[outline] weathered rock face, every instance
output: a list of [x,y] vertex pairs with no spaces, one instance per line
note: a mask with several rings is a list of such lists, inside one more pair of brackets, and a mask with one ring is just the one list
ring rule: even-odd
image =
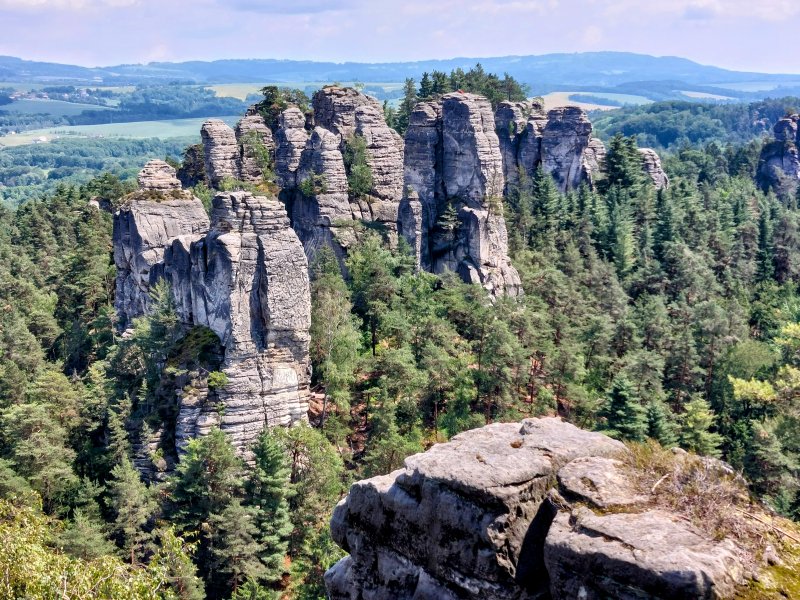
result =
[[743,565],[734,542],[713,540],[673,513],[649,508],[647,494],[637,490],[618,459],[627,452],[622,444],[603,435],[584,431],[555,418],[529,419],[519,424],[496,424],[464,433],[406,460],[404,469],[356,483],[335,511],[330,526],[334,540],[351,554],[325,573],[327,589],[331,600],[436,599],[524,600],[537,598],[568,599],[729,598],[743,579]]
[[[307,261],[301,244],[291,227],[282,204],[276,200],[255,196],[247,192],[219,193],[214,199],[211,230],[206,236],[190,244],[192,324],[208,326],[218,336],[225,351],[221,371],[227,375],[228,383],[216,391],[225,411],[200,411],[193,431],[187,431],[191,437],[205,434],[211,426],[217,424],[238,448],[244,448],[268,425],[287,425],[304,418],[308,407],[310,368],[309,352],[310,298]],[[175,264],[167,263],[166,272],[183,269],[185,257],[182,240],[176,240],[172,247]]]
[[[310,136],[305,129],[305,118],[297,108],[289,108],[281,115],[276,135],[276,172],[293,226],[302,240],[308,256],[312,259],[320,247],[329,246],[341,258],[355,239],[353,224],[355,220],[377,223],[385,230],[391,244],[396,242],[398,210],[403,191],[403,139],[386,124],[379,101],[352,89],[329,86],[318,91],[313,98],[315,127]],[[372,174],[373,186],[367,193],[357,197],[349,191],[344,156],[347,145],[355,135],[362,137],[366,146],[366,161]]]
[[[490,103],[484,98],[473,94],[456,93],[445,95],[439,103],[420,103],[412,113],[406,138],[405,173],[406,198],[400,211],[399,229],[412,248],[419,248],[419,261],[422,268],[438,273],[448,270],[456,272],[466,281],[481,284],[493,294],[518,295],[521,290],[519,277],[509,260],[506,228],[502,213],[502,195],[505,182],[503,160]],[[419,210],[410,206],[419,197]]]
[[276,146],[275,157],[275,170],[278,184],[282,189],[292,191],[298,184],[296,174],[300,161],[302,153],[305,148],[309,138],[309,133],[305,130],[306,118],[302,111],[296,107],[289,107],[279,115],[279,124],[274,136]]
[[238,147],[237,165],[239,177],[242,181],[257,183],[263,179],[263,163],[269,161],[274,154],[275,146],[272,133],[261,115],[251,111],[236,124],[235,135]]
[[765,145],[761,153],[757,174],[757,179],[760,185],[766,189],[771,188],[782,194],[793,194],[800,183],[800,125],[800,115],[796,114],[779,120],[774,127],[775,141]]
[[201,390],[185,393],[186,381],[175,386],[177,414],[173,435],[161,436],[173,442],[178,455],[191,438],[206,434],[212,426],[219,426],[242,452],[266,425],[287,425],[306,417],[309,393],[310,365],[309,353],[310,297],[307,260],[301,244],[290,224],[282,202],[244,192],[217,193],[210,222],[199,200],[173,186],[162,164],[150,164],[140,176],[140,181],[159,187],[133,193],[114,219],[114,251],[118,274],[116,304],[122,329],[148,310],[150,288],[162,276],[169,282],[178,315],[190,334],[202,325],[218,337],[221,356],[217,367],[227,376],[227,383],[212,392],[200,381]]
[[158,160],[150,160],[139,173],[137,178],[140,189],[167,192],[174,190],[181,190],[181,185],[176,176],[176,172],[174,168],[164,161]]
[[503,168],[508,184],[516,183],[520,169],[530,178],[539,167],[551,175],[562,192],[577,188],[583,181],[592,185],[592,174],[600,170],[605,150],[601,142],[591,137],[592,127],[584,111],[576,107],[565,107],[554,109],[545,114],[541,106],[526,102],[502,102],[495,113],[503,160]]
[[211,119],[205,122],[200,130],[204,151],[205,170],[210,187],[218,189],[225,178],[253,183],[262,182],[264,164],[272,161],[275,154],[275,142],[271,131],[260,114],[251,107],[247,114],[237,123],[235,129],[231,129],[227,124],[218,119]]
[[[522,170],[530,179],[539,167],[551,175],[562,192],[576,189],[584,182],[593,187],[604,170],[606,149],[602,141],[592,137],[592,126],[585,112],[577,107],[563,107],[554,109],[545,114],[541,107],[528,102],[504,102],[499,105],[495,115],[507,185],[515,185]],[[644,172],[650,177],[657,189],[668,187],[668,179],[654,150],[641,148]]]
[[577,188],[584,181],[591,181],[590,172],[584,159],[584,154],[589,145],[592,131],[592,126],[583,110],[576,107],[559,107],[548,112],[548,121],[542,135],[542,167],[545,172],[550,173],[562,192]]
[[115,305],[121,330],[127,328],[133,318],[143,315],[149,307],[151,288],[161,274],[165,248],[177,237],[205,234],[209,228],[209,219],[200,200],[181,190],[173,168],[162,161],[150,161],[139,174],[139,181],[142,189],[130,196],[120,210],[115,213],[113,231],[114,260],[117,271],[115,298]]
[[321,127],[315,127],[302,154],[297,171],[298,189],[294,190],[292,198],[288,206],[293,227],[303,244],[307,255],[312,259],[321,247],[331,247],[338,256],[343,256],[342,245],[334,239],[334,229],[344,228],[354,220],[349,201],[347,177],[343,158],[340,148],[340,138],[330,131]]
[[201,129],[201,135],[204,151],[205,170],[211,187],[218,188],[224,179],[239,179],[239,168],[238,164],[239,150],[234,131],[224,121],[217,119],[210,119],[204,123]]
[[643,169],[645,173],[652,181],[656,189],[666,189],[669,185],[669,179],[661,164],[660,158],[656,152],[649,148],[640,148],[639,151],[642,157],[643,165]]

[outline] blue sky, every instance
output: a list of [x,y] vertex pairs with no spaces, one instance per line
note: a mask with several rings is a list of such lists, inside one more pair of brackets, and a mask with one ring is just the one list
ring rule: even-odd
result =
[[30,59],[98,66],[166,60],[208,60],[224,58],[277,58],[369,62],[439,58],[611,50],[682,56],[703,63],[741,70],[800,73],[800,0],[396,0],[388,3],[381,0],[118,0],[0,0],[0,53]]

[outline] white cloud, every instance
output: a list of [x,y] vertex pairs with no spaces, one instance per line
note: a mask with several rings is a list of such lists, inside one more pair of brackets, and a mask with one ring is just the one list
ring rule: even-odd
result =
[[628,14],[635,14],[641,17],[661,15],[667,15],[694,20],[719,19],[756,19],[768,21],[782,21],[800,14],[800,3],[795,0],[671,0],[667,2],[641,2],[641,0],[601,0],[600,5],[605,5],[606,13],[617,16]]
[[91,9],[112,8],[119,8],[132,6],[138,4],[140,0],[0,0],[0,10],[29,10],[33,11],[44,10],[53,10],[76,11]]

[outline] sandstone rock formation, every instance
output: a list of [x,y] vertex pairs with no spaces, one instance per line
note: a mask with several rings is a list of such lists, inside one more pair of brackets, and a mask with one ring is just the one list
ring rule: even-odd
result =
[[757,171],[757,180],[764,189],[771,188],[782,194],[793,194],[800,183],[800,115],[795,114],[781,119],[774,126],[775,141],[767,144],[762,150]]
[[519,424],[495,424],[461,434],[405,461],[405,466],[395,472],[356,483],[334,512],[330,528],[335,541],[351,554],[325,573],[326,586],[331,600],[436,599],[524,600],[537,598],[598,600],[605,599],[731,598],[746,576],[741,549],[732,541],[717,541],[674,512],[650,506],[650,485],[640,490],[625,464],[626,447],[602,434],[586,432],[555,418],[528,419]]
[[140,190],[130,195],[122,207],[114,214],[113,237],[114,259],[117,272],[116,282],[115,305],[121,330],[127,328],[133,318],[143,315],[147,310],[150,303],[150,290],[162,271],[165,248],[177,237],[206,234],[210,225],[208,217],[200,200],[181,190],[173,168],[162,161],[149,161],[139,175]]
[[[276,169],[291,220],[311,258],[322,245],[332,247],[341,258],[345,250],[354,240],[353,229],[354,221],[360,220],[379,224],[385,231],[391,243],[396,242],[398,206],[403,192],[403,139],[386,125],[380,102],[353,89],[329,86],[318,91],[313,98],[315,128],[310,136],[299,133],[300,121],[297,108],[290,108],[282,114],[276,135],[277,143]],[[372,189],[358,197],[349,190],[344,155],[354,136],[361,136],[366,146],[366,161],[373,179]],[[305,146],[298,152],[300,142]]]
[[654,149],[647,148],[639,148],[643,163],[643,169],[645,173],[652,181],[656,189],[666,189],[669,185],[669,179],[661,164],[660,158]]
[[496,110],[495,117],[500,137],[504,171],[508,183],[515,184],[520,169],[530,178],[539,167],[552,176],[562,192],[575,189],[582,183],[593,184],[593,173],[599,170],[606,150],[600,141],[591,137],[592,126],[584,111],[576,107],[562,107],[551,110],[546,114],[540,105],[529,102],[502,102]]
[[201,136],[204,149],[204,155],[205,167],[210,187],[219,188],[224,179],[239,179],[239,168],[237,162],[239,151],[235,133],[226,123],[219,119],[210,119],[204,123],[201,129]]
[[[528,102],[503,102],[498,106],[495,115],[503,160],[503,169],[508,185],[516,184],[520,170],[530,178],[539,167],[551,175],[562,192],[573,190],[585,182],[593,187],[603,172],[606,149],[602,141],[592,137],[592,126],[585,112],[581,108],[568,106],[554,109],[545,114],[541,106]],[[643,161],[642,169],[651,179],[657,189],[668,187],[668,179],[656,152],[651,149],[640,149]]]
[[[427,102],[419,104],[412,113],[406,138],[405,167],[406,197],[400,210],[399,229],[412,248],[419,248],[419,262],[422,268],[438,273],[448,270],[456,272],[466,281],[483,285],[490,293],[517,295],[521,292],[519,276],[508,259],[507,234],[502,213],[502,196],[505,183],[503,157],[490,104],[484,97],[460,92],[446,95],[438,103]],[[419,198],[419,210],[409,205]]]
[[192,438],[206,434],[212,426],[220,426],[237,448],[243,451],[266,425],[286,425],[305,418],[309,394],[310,367],[309,350],[310,300],[307,260],[299,239],[291,227],[283,205],[277,200],[241,192],[218,193],[214,198],[211,223],[199,200],[175,186],[174,173],[169,166],[154,160],[143,170],[139,180],[150,187],[130,195],[114,219],[114,249],[118,275],[115,303],[123,330],[133,318],[147,313],[150,287],[162,277],[168,280],[179,318],[190,334],[201,326],[216,334],[221,355],[214,367],[226,375],[227,383],[211,393],[204,380],[188,387],[184,381],[175,381],[177,413],[170,438],[178,454]]
[[246,182],[257,183],[262,181],[264,164],[270,161],[274,155],[275,147],[272,132],[266,124],[262,116],[251,109],[236,125],[235,134],[238,146],[238,169],[239,179]]
[[205,169],[210,187],[219,189],[225,179],[237,180],[252,183],[262,182],[264,164],[271,161],[275,152],[275,144],[272,133],[261,115],[251,108],[245,116],[237,123],[235,130],[219,119],[211,119],[202,124],[201,135],[204,152]]
[[309,139],[309,133],[305,130],[306,117],[299,108],[292,106],[283,111],[279,116],[278,127],[274,135],[276,148],[275,155],[275,169],[278,187],[289,191],[294,190],[297,185],[296,171],[297,171],[302,153]]
[[[290,225],[283,206],[277,200],[253,195],[247,192],[228,192],[215,195],[211,229],[205,237],[189,244],[191,312],[191,324],[206,326],[217,334],[224,349],[224,360],[221,367],[229,382],[216,393],[224,408],[222,414],[213,407],[188,407],[191,414],[197,414],[194,427],[186,427],[189,438],[204,435],[212,425],[218,425],[238,448],[245,448],[268,425],[287,425],[305,418],[308,402],[310,375],[309,343],[310,301],[308,266],[302,246]],[[166,272],[185,275],[186,248],[184,239],[176,239],[167,255]]]

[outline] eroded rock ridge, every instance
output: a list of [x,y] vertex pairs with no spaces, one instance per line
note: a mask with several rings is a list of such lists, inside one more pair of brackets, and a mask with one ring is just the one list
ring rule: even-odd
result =
[[601,434],[584,431],[554,417],[504,424],[494,424],[460,434],[447,443],[433,446],[429,451],[407,458],[404,467],[390,474],[357,482],[335,511],[330,526],[334,540],[350,554],[327,572],[325,579],[331,600],[433,599],[518,600],[539,598],[599,600],[603,598],[634,599],[731,598],[746,577],[739,547],[731,540],[720,541],[694,527],[682,516],[649,503],[650,488],[642,490],[633,482],[624,460],[627,451],[624,445]]
[[309,353],[310,299],[307,260],[301,244],[290,224],[283,205],[276,199],[245,192],[219,192],[214,198],[210,221],[199,199],[180,189],[173,169],[159,161],[150,161],[140,176],[141,189],[128,197],[114,218],[114,250],[118,275],[115,304],[123,330],[135,318],[148,313],[151,287],[162,278],[168,281],[177,312],[186,329],[207,328],[218,338],[222,353],[219,369],[224,375],[224,383],[211,392],[205,383],[175,389],[177,409],[174,436],[175,450],[179,453],[190,439],[206,433],[215,425],[224,430],[237,448],[244,450],[266,425],[287,425],[306,417],[309,392],[310,366]]
[[800,114],[794,114],[778,120],[773,129],[775,138],[773,142],[767,143],[762,150],[757,171],[757,178],[762,187],[774,189],[780,193],[793,194],[800,184]]

